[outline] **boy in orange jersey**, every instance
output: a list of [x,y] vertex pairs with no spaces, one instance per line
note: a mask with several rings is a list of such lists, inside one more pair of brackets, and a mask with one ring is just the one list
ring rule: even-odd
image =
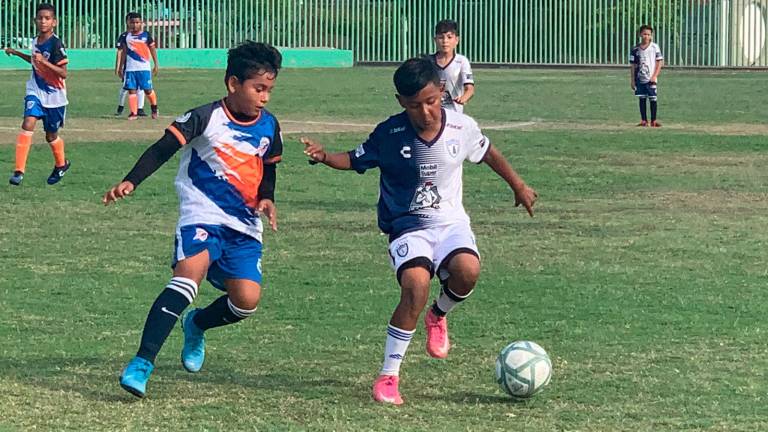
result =
[[47,3],[42,3],[37,6],[35,20],[38,35],[32,46],[30,56],[10,48],[4,49],[7,55],[14,55],[32,64],[32,72],[26,86],[24,119],[16,142],[15,169],[8,183],[18,186],[23,180],[35,126],[38,119],[43,119],[46,140],[50,145],[55,161],[55,167],[46,182],[51,185],[58,183],[70,167],[70,163],[65,157],[64,142],[58,135],[58,131],[64,124],[67,101],[65,81],[67,74],[67,55],[63,44],[54,31],[58,23],[55,7]]

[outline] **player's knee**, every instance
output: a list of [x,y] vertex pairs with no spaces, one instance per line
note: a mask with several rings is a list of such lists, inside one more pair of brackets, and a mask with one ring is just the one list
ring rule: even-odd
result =
[[260,285],[254,282],[249,282],[251,283],[239,284],[235,287],[229,287],[228,293],[230,304],[239,309],[244,315],[249,316],[254,313],[260,301]]
[[455,256],[451,261],[448,267],[450,279],[453,285],[464,286],[471,290],[479,279],[481,268],[480,262],[476,255],[471,253],[462,253]]
[[55,132],[46,132],[46,141],[49,143],[55,142],[58,137],[58,134]]
[[254,296],[238,296],[237,298],[229,297],[228,305],[232,313],[238,318],[243,319],[250,317],[255,313],[258,307],[259,299],[259,295]]

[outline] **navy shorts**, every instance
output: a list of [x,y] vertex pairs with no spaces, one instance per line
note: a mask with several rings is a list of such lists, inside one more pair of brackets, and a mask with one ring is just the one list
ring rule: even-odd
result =
[[246,279],[261,284],[262,280],[261,262],[262,250],[262,244],[255,238],[222,225],[195,224],[197,225],[188,225],[177,228],[172,268],[181,260],[207,250],[209,254],[210,264],[207,275],[207,280],[215,287],[221,290],[225,290],[225,279]]
[[124,73],[124,89],[129,90],[152,90],[153,88],[151,71],[130,71]]
[[657,84],[654,82],[650,82],[644,83],[636,82],[636,86],[635,95],[639,97],[648,98],[652,100],[657,100]]
[[39,99],[33,95],[27,95],[24,100],[25,106],[24,113],[24,117],[33,117],[43,120],[44,128],[45,132],[56,133],[62,127],[64,126],[66,111],[66,106],[51,108],[44,107]]

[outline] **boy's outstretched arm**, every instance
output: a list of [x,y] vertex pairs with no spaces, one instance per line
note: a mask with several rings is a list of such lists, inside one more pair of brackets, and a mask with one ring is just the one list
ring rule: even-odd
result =
[[25,54],[19,51],[12,48],[5,48],[4,51],[8,56],[14,55],[31,64],[32,60],[32,59],[31,55]]
[[159,140],[145,151],[122,182],[108,190],[102,198],[104,205],[114,202],[132,193],[135,188],[144,180],[152,174],[178,151],[182,146],[177,137],[167,130],[165,135]]
[[338,170],[351,170],[351,163],[349,154],[345,152],[337,153],[326,153],[322,145],[309,138],[303,137],[299,140],[305,145],[304,153],[317,163],[322,163]]
[[495,172],[507,182],[514,192],[515,196],[515,206],[523,205],[531,217],[533,217],[533,207],[539,195],[531,187],[527,186],[520,176],[516,173],[509,163],[494,145],[490,147],[482,161],[489,165]]

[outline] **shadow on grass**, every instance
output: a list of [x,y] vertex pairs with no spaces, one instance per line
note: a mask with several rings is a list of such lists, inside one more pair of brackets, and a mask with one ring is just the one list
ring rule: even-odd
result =
[[[90,401],[124,404],[134,403],[142,400],[124,391],[119,384],[119,375],[125,365],[122,361],[97,357],[44,358],[19,360],[0,359],[0,381],[16,381],[22,385],[48,390],[52,392],[75,393]],[[264,389],[276,393],[289,394],[298,398],[305,398],[308,394],[321,395],[338,395],[346,393],[351,397],[359,392],[352,381],[346,381],[329,377],[319,377],[305,378],[301,376],[278,373],[249,373],[245,370],[235,370],[227,368],[213,367],[194,374],[186,373],[179,364],[176,370],[164,360],[155,371],[148,387],[148,399],[160,399],[177,396],[162,387],[177,379],[187,385],[194,385],[196,389],[213,386],[216,391],[226,388]]]

